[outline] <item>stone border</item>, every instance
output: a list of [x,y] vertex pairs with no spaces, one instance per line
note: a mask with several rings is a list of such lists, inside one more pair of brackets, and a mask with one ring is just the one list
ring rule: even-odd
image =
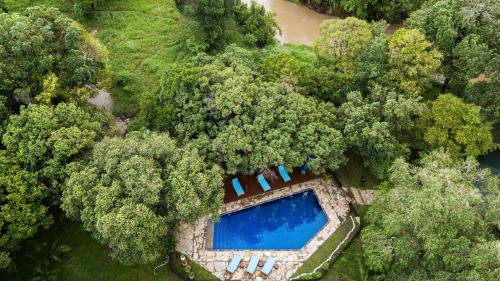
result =
[[[300,250],[206,250],[206,237],[207,217],[197,220],[194,225],[182,223],[179,227],[177,250],[187,255],[195,262],[203,266],[221,280],[255,280],[263,277],[269,280],[287,280],[318,248],[338,227],[347,217],[349,213],[349,205],[341,190],[328,178],[314,180],[275,190],[227,204],[220,210],[220,214],[236,211],[309,189],[314,191],[320,204],[328,219],[328,223],[312,237],[310,241]],[[245,273],[245,268],[239,268],[232,276],[226,275],[225,271],[234,254],[242,255],[243,259],[242,265],[246,264],[252,255],[260,256],[263,261],[269,256],[274,256],[280,268],[274,269],[268,277],[258,273],[252,275]]]

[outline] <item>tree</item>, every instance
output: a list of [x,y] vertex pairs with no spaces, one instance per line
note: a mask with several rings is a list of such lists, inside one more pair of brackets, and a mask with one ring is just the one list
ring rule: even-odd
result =
[[0,136],[3,135],[6,126],[7,124],[9,114],[10,116],[10,111],[8,106],[7,103],[7,98],[2,96],[0,96]]
[[367,266],[385,280],[497,280],[499,275],[498,264],[499,256],[494,235],[490,231],[498,227],[498,210],[500,194],[498,189],[499,179],[491,176],[488,172],[478,169],[477,163],[470,161],[453,161],[451,157],[442,152],[433,152],[421,160],[418,166],[411,165],[401,160],[396,161],[393,167],[385,189],[378,194],[367,216],[367,225],[362,232],[363,248]]
[[7,7],[4,1],[5,0],[0,0],[0,11],[6,13],[8,12]]
[[7,269],[12,263],[11,254],[19,245],[22,241],[33,236],[39,229],[46,228],[51,224],[52,220],[47,207],[43,205],[43,201],[47,194],[47,188],[37,182],[36,175],[21,168],[15,160],[7,156],[6,151],[0,150],[0,271]]
[[419,98],[405,97],[396,92],[379,87],[376,87],[366,99],[358,92],[352,92],[347,95],[347,100],[339,109],[339,125],[348,144],[363,157],[364,163],[377,178],[385,178],[388,174],[389,169],[395,159],[408,156],[410,151],[412,131],[414,127],[414,120],[421,112],[423,108]]
[[[435,0],[426,2],[421,9],[414,12],[405,23],[407,27],[419,29],[436,47],[443,55],[443,70],[445,78],[442,88],[442,92],[451,92],[459,96],[465,97],[467,102],[473,102],[485,108],[487,112],[494,112],[497,106],[496,97],[491,91],[499,87],[498,80],[498,47],[500,40],[498,29],[499,20],[497,14],[499,3],[493,0],[480,0],[476,1],[464,0]],[[488,86],[481,85],[477,87],[471,86],[482,76],[481,84],[492,84]],[[464,90],[469,90],[468,94],[464,95]],[[489,119],[496,122],[498,118]]]
[[110,121],[108,117],[96,109],[90,108],[80,108],[72,104],[62,103],[54,107],[31,104],[26,107],[21,107],[19,115],[12,115],[3,136],[3,141],[8,153],[18,160],[20,164],[29,171],[37,174],[40,181],[50,187],[50,192],[58,198],[60,185],[64,182],[68,175],[67,165],[83,158],[85,153],[91,150],[94,144],[104,136],[104,132]]
[[388,44],[388,52],[389,56],[388,61],[390,72],[393,78],[402,90],[406,92],[413,92],[417,93],[429,83],[435,77],[440,66],[441,54],[433,48],[431,43],[425,40],[425,35],[414,29],[409,29],[401,28],[393,36],[389,37]]
[[433,149],[442,147],[454,157],[472,157],[474,158],[491,150],[495,147],[491,131],[492,127],[491,123],[485,122],[482,118],[478,107],[474,105],[465,103],[459,98],[449,94],[445,94],[439,96],[436,100],[431,103],[430,109],[423,114],[419,121],[419,127],[423,135],[423,139],[427,145],[427,149]]
[[306,162],[314,172],[320,173],[328,169],[336,169],[344,160],[343,154],[345,147],[341,133],[335,128],[334,110],[333,105],[302,96],[286,83],[265,81],[253,52],[232,46],[224,53],[217,56],[206,56],[198,59],[195,65],[172,66],[164,77],[159,91],[148,106],[144,109],[153,123],[164,126],[157,129],[167,129],[183,144],[192,143],[209,162],[219,164],[229,174],[243,173],[247,174],[284,163],[289,167],[297,167]]
[[[77,103],[86,103],[92,89],[97,87],[107,61],[105,48],[98,41],[92,37],[80,26],[54,8],[33,7],[26,10],[21,14],[16,13],[10,14],[4,13],[0,14],[0,62],[0,95],[6,96],[19,103],[29,103],[43,91],[49,89],[53,90],[49,96],[45,95],[43,101],[47,103],[57,103],[63,101],[69,101]],[[44,89],[44,80],[52,85]]]
[[256,2],[252,1],[249,7],[240,1],[235,2],[235,18],[241,27],[243,33],[246,36],[246,40],[260,48],[272,43],[275,42],[275,37],[276,33],[279,28],[274,18],[274,14],[268,13],[264,7]]
[[315,38],[313,45],[313,49],[316,53],[319,60],[324,60],[332,64],[336,65],[338,69],[346,68],[352,68],[353,61],[360,50],[364,48],[373,37],[373,32],[369,22],[352,17],[349,17],[345,19],[329,20],[322,23],[319,36]]
[[[411,12],[419,8],[425,0],[355,0],[340,0],[340,5],[345,11],[354,13],[357,17],[371,19],[383,19],[392,21],[404,19]],[[332,0],[324,0],[328,2]]]
[[121,138],[106,138],[95,145],[90,162],[72,174],[63,191],[62,208],[70,218],[81,220],[86,230],[91,232],[102,243],[107,244],[112,250],[111,256],[126,264],[148,263],[152,262],[169,251],[169,235],[173,235],[176,222],[180,220],[191,222],[202,216],[216,214],[222,204],[223,190],[220,185],[222,181],[222,170],[217,166],[207,166],[194,148],[178,148],[174,140],[163,134],[146,131],[134,131]]

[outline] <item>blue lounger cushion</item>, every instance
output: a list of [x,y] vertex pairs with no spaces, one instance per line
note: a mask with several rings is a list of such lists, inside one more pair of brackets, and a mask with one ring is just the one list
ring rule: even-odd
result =
[[273,268],[276,262],[274,258],[269,256],[266,261],[262,269],[261,270],[264,274],[269,275],[269,274]]
[[288,173],[283,165],[280,165],[278,168],[280,174],[284,181],[287,182],[291,180],[291,179]]
[[258,263],[260,259],[258,256],[252,256],[250,260],[247,268],[247,272],[253,274],[255,271],[257,267]]
[[267,191],[271,189],[271,187],[267,181],[262,174],[259,174],[257,177],[258,181],[265,192],[266,191]]
[[237,270],[242,259],[242,257],[238,255],[234,255],[232,259],[227,268],[227,271],[231,273],[233,273]]
[[244,194],[244,191],[242,186],[237,178],[235,178],[232,180],[232,184],[235,191],[238,197],[239,196],[240,196]]

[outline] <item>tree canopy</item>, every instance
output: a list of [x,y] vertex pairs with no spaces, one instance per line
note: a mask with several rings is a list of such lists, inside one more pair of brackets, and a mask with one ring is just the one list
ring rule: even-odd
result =
[[21,168],[15,160],[7,156],[6,151],[0,150],[0,271],[5,269],[12,265],[11,252],[17,249],[22,240],[32,237],[39,229],[48,227],[51,223],[52,219],[47,207],[42,203],[47,194],[47,188],[43,185],[38,183],[35,175]]
[[388,189],[377,195],[374,202],[367,215],[367,225],[362,234],[364,254],[369,268],[379,274],[385,280],[496,280],[499,276],[497,243],[490,229],[498,227],[498,208],[500,195],[498,189],[499,179],[491,176],[488,172],[478,169],[477,163],[469,161],[454,162],[451,157],[442,152],[434,152],[421,160],[419,166],[413,166],[401,160],[397,161],[392,168],[390,177],[386,185]]
[[98,84],[102,69],[106,66],[107,54],[105,49],[96,39],[91,36],[80,26],[54,8],[31,7],[21,13],[0,13],[0,95],[6,96],[19,103],[28,103],[34,100],[46,103],[57,103],[62,101],[80,103],[85,103],[90,95],[89,91]]
[[405,23],[406,26],[420,30],[443,54],[443,70],[445,78],[443,92],[450,91],[457,95],[465,97],[466,101],[473,102],[484,108],[491,121],[499,122],[498,110],[499,62],[498,47],[500,43],[500,36],[498,32],[499,20],[498,16],[499,2],[492,0],[479,0],[475,1],[463,0],[433,0],[425,3],[420,10],[414,11]]
[[174,65],[166,72],[160,89],[147,107],[149,125],[158,129],[167,129],[182,143],[192,142],[207,159],[222,166],[228,174],[249,173],[283,163],[290,167],[297,167],[306,162],[315,173],[337,168],[344,160],[343,154],[345,146],[341,133],[335,127],[335,114],[333,105],[305,97],[281,82],[271,82],[263,81],[253,60],[254,53],[235,47],[230,47],[226,52],[218,56],[205,56],[199,59],[199,63],[195,65]]
[[86,152],[90,151],[95,143],[104,136],[105,130],[110,121],[107,116],[92,108],[80,108],[73,104],[62,103],[54,107],[43,105],[31,104],[26,107],[22,107],[20,113],[16,115],[11,115],[3,137],[3,142],[8,153],[16,159],[20,165],[29,171],[36,174],[40,181],[51,187],[50,191],[58,193],[60,186],[68,176],[68,169],[67,165],[84,157]]
[[436,100],[431,103],[430,109],[426,111],[421,117],[419,121],[419,126],[423,132],[423,139],[430,149],[442,147],[454,157],[471,157],[475,158],[479,155],[484,154],[492,150],[495,146],[492,135],[492,124],[482,119],[478,106],[471,104],[464,103],[461,99],[450,94],[445,94],[439,96]]
[[64,189],[61,207],[70,218],[81,220],[86,230],[91,232],[98,240],[112,248],[111,256],[126,264],[151,263],[171,250],[169,240],[175,228],[175,221],[182,220],[193,222],[200,216],[216,214],[222,203],[223,191],[221,187],[222,171],[218,166],[208,166],[194,148],[178,148],[175,142],[165,134],[142,131],[128,133],[124,138],[106,138],[95,145],[90,161],[72,174]]

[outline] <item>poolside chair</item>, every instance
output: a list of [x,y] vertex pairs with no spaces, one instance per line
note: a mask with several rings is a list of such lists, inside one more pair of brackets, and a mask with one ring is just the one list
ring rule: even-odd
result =
[[259,183],[265,192],[266,191],[267,191],[271,189],[271,187],[267,181],[264,177],[263,174],[259,174],[257,177]]
[[284,181],[287,182],[291,180],[291,179],[284,166],[282,165],[281,164],[278,168],[280,174]]
[[237,270],[242,259],[242,257],[238,255],[234,255],[232,259],[227,268],[227,271],[231,273],[233,273]]
[[274,258],[270,256],[269,256],[266,261],[263,267],[260,271],[264,273],[265,275],[269,275],[274,266],[276,262]]
[[238,179],[239,178],[236,178],[232,179],[232,184],[235,191],[238,197],[244,194],[244,192],[243,188]]
[[252,256],[250,260],[247,268],[247,272],[252,274],[256,272],[255,271],[258,265],[260,258],[257,256]]

